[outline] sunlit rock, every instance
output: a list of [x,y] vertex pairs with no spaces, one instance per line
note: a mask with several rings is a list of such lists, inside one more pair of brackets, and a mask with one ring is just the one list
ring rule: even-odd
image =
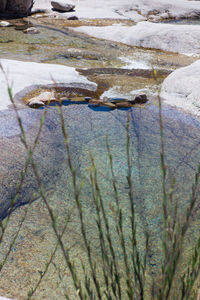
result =
[[141,22],[134,26],[121,26],[123,25],[109,26],[98,27],[92,26],[85,26],[73,28],[73,30],[85,33],[97,38],[105,39],[109,40],[123,43],[128,45],[154,49],[159,49],[171,52],[176,52],[189,55],[194,54],[200,54],[200,25],[187,25],[165,24],[160,24],[148,22]]
[[61,65],[51,64],[47,64],[31,62],[25,62],[13,60],[0,59],[0,63],[4,71],[4,73],[0,68],[0,110],[8,108],[11,103],[8,93],[7,85],[9,84],[11,88],[14,99],[17,99],[21,97],[25,96],[26,92],[30,91],[31,87],[38,86],[56,86],[69,86],[80,88],[85,88],[92,91],[95,91],[97,86],[96,83],[91,82],[86,78],[78,73],[74,68]]
[[175,71],[168,76],[164,81],[162,85],[161,93],[161,97],[164,99],[165,103],[169,104],[173,106],[178,107],[184,110],[196,115],[200,115],[200,59],[192,64],[186,67],[181,68]]
[[75,5],[66,3],[63,3],[55,1],[51,1],[51,4],[54,9],[58,11],[67,12],[72,11],[75,7]]

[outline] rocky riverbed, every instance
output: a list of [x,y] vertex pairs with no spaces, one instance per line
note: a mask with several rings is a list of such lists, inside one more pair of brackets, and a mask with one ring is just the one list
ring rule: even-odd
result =
[[[11,201],[15,194],[17,185],[20,181],[20,172],[26,163],[27,155],[21,142],[19,125],[8,94],[7,85],[11,86],[15,105],[22,120],[29,145],[33,145],[43,112],[47,109],[46,120],[34,156],[50,204],[57,217],[59,231],[63,229],[63,220],[70,211],[71,219],[63,239],[77,263],[78,269],[81,273],[79,258],[85,261],[85,252],[81,238],[78,217],[74,209],[74,200],[70,174],[67,165],[64,140],[60,126],[60,119],[54,102],[39,109],[34,109],[27,106],[31,99],[42,96],[47,101],[63,98],[64,117],[68,128],[71,154],[79,179],[85,178],[86,183],[82,196],[83,206],[88,223],[87,232],[93,243],[92,251],[98,257],[99,240],[94,238],[95,226],[94,209],[89,190],[88,170],[90,166],[89,151],[93,153],[98,169],[109,218],[113,222],[110,207],[112,200],[112,190],[109,184],[110,176],[106,151],[105,136],[108,135],[114,159],[114,165],[124,214],[128,215],[127,203],[126,162],[126,121],[128,112],[131,118],[131,147],[139,243],[142,251],[144,240],[144,232],[147,230],[153,233],[151,260],[152,274],[156,274],[160,261],[160,228],[162,221],[160,199],[160,139],[158,113],[158,92],[163,102],[163,116],[165,129],[166,159],[170,171],[177,179],[175,190],[180,201],[180,211],[184,211],[187,203],[194,173],[199,160],[200,64],[200,21],[200,2],[183,0],[154,1],[136,0],[131,5],[129,0],[75,1],[69,1],[74,7],[72,12],[60,12],[52,8],[49,0],[36,0],[30,16],[18,19],[3,18],[0,22],[0,61],[4,72],[0,71],[0,146],[1,150],[0,163],[1,196],[0,213],[2,219],[8,214]],[[18,198],[1,247],[0,260],[3,261],[7,250],[23,217],[27,212],[26,218],[1,274],[0,283],[0,295],[25,300],[30,289],[35,287],[56,244],[47,211],[38,191],[37,183],[30,167]],[[33,299],[65,299],[64,293],[67,289],[71,299],[76,299],[69,273],[63,262],[62,253],[58,250],[50,267],[49,272],[44,278]],[[114,107],[96,104],[100,102],[113,104],[112,99],[121,99],[126,102],[134,101],[138,95],[146,95],[147,102],[128,107]],[[193,243],[199,235],[199,211],[197,211],[193,229],[188,235],[185,247],[187,257]],[[89,105],[85,99],[93,100],[93,105]],[[116,243],[117,254],[120,258],[120,251]]]

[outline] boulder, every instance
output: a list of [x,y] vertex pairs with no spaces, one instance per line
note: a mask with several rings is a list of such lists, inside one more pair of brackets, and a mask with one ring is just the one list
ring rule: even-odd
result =
[[54,10],[65,12],[67,12],[72,11],[75,7],[75,5],[66,3],[63,3],[55,1],[51,1],[51,4]]
[[8,0],[1,0],[0,3],[0,12],[4,12],[6,7],[7,1]]
[[33,6],[34,0],[1,0],[0,7],[0,12],[6,13],[4,14],[6,15],[13,15],[19,17],[21,17],[29,15]]

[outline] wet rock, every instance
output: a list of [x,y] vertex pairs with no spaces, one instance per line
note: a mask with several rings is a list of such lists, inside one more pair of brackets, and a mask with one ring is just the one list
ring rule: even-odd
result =
[[128,108],[132,106],[131,102],[127,101],[125,102],[119,102],[115,104],[118,108]]
[[63,3],[55,1],[51,1],[51,4],[54,10],[65,12],[67,12],[72,11],[75,7],[75,5],[66,3]]
[[116,103],[114,104],[122,102],[127,102],[127,99],[123,98],[109,98],[108,101],[112,103]]
[[37,29],[38,28],[33,27],[30,27],[26,29],[22,32],[29,34],[37,34],[41,32]]
[[0,23],[0,27],[7,27],[12,25],[8,22],[6,21],[1,21]]
[[101,105],[101,101],[96,99],[92,99],[90,100],[89,101],[89,105],[97,107]]
[[102,103],[102,106],[104,106],[108,107],[112,109],[115,109],[117,107],[116,104],[109,102],[104,102],[106,103]]
[[137,95],[134,100],[135,101],[131,101],[133,105],[134,104],[143,104],[147,102],[148,100],[146,94],[140,94],[142,95]]
[[28,104],[29,107],[34,108],[39,108],[45,105],[44,104],[42,101],[36,99],[32,99],[34,100],[31,100]]
[[71,16],[66,19],[68,20],[79,20],[78,17],[74,15],[75,16]]
[[21,30],[21,31],[25,30],[30,27],[31,24],[27,22],[16,22],[18,23],[14,23],[15,30]]

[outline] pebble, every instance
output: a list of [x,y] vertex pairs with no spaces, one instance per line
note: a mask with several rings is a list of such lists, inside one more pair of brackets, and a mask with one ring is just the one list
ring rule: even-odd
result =
[[66,3],[63,3],[55,1],[51,1],[51,4],[54,9],[58,11],[67,12],[72,11],[75,7],[75,5]]
[[26,29],[22,32],[29,34],[37,34],[41,32],[37,29],[38,28],[33,27],[30,27]]
[[5,21],[0,21],[0,27],[7,27],[12,25],[8,22],[6,21]]
[[66,19],[68,20],[79,20],[78,17],[74,15],[75,16],[71,16]]

